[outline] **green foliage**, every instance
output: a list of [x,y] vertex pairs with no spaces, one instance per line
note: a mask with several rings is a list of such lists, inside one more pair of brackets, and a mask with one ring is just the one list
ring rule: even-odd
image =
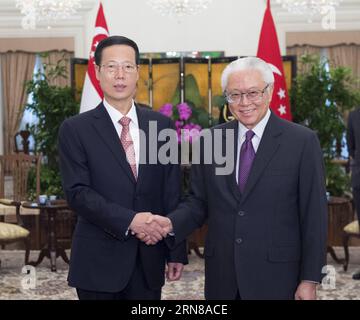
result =
[[203,128],[208,128],[209,126],[209,115],[203,107],[198,107],[193,104],[194,103],[188,102],[188,104],[192,110],[191,122],[192,122],[199,125]]
[[212,101],[213,106],[215,106],[219,108],[219,110],[226,104],[226,100],[224,96],[222,95],[216,95],[218,96],[213,96]]
[[[44,159],[41,169],[41,192],[44,193],[62,196],[62,191],[58,160],[57,143],[58,132],[61,124],[65,119],[79,112],[79,104],[75,100],[73,90],[69,87],[58,87],[50,84],[51,81],[60,77],[67,78],[64,60],[60,60],[55,66],[49,65],[44,65],[44,71],[39,70],[36,79],[30,81],[26,83],[27,93],[33,95],[33,102],[27,105],[26,108],[31,111],[38,117],[39,121],[36,125],[31,125],[29,129],[35,140],[35,151],[42,154]],[[35,182],[32,182],[32,193],[35,189]]]
[[291,102],[294,121],[306,126],[317,132],[318,137],[322,148],[326,168],[327,186],[327,190],[333,195],[342,195],[349,188],[348,177],[341,166],[332,162],[336,155],[336,143],[341,143],[345,130],[345,125],[343,119],[343,115],[346,110],[349,110],[360,103],[360,96],[355,87],[355,81],[351,74],[351,70],[344,67],[327,67],[330,65],[328,61],[317,56],[308,55],[301,57],[301,71],[296,78],[295,82],[291,89]]
[[[188,104],[191,104],[197,107],[202,107],[204,104],[204,99],[201,97],[199,88],[197,82],[195,78],[192,74],[188,74],[190,75],[186,75],[184,80],[185,84],[185,99]],[[174,93],[172,100],[172,105],[176,105],[180,103],[180,85],[178,85]]]
[[[225,97],[222,95],[217,95],[212,97],[212,104],[214,108],[217,107],[218,109],[219,114],[221,114],[222,111],[225,104],[226,105],[227,103]],[[212,118],[212,125],[214,126],[218,124],[219,122],[219,118]]]
[[336,163],[326,160],[325,159],[326,175],[326,182],[327,190],[329,191],[331,195],[338,196],[343,196],[345,192],[350,191],[350,180],[343,167]]
[[[42,164],[40,174],[40,189],[42,192],[42,194],[52,195],[56,195],[60,197],[64,197],[63,193],[59,171],[51,168],[47,164]],[[33,168],[29,173],[28,183],[29,187],[28,196],[30,200],[34,201],[36,197],[36,173]]]

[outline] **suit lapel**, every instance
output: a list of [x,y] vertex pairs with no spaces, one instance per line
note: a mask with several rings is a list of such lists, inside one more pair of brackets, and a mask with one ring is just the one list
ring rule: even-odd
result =
[[241,199],[241,195],[236,179],[236,173],[237,157],[238,135],[238,121],[236,120],[232,120],[234,121],[229,122],[227,126],[224,128],[223,135],[223,144],[222,146],[224,151],[226,144],[226,130],[229,129],[233,130],[234,136],[234,141],[233,158],[234,168],[232,173],[226,176],[226,180],[229,187],[235,197],[239,200]]
[[134,184],[136,183],[135,179],[131,170],[131,168],[127,160],[126,155],[114,126],[109,115],[106,110],[102,102],[96,109],[94,116],[96,119],[93,124],[95,129],[104,142],[104,143],[114,155],[118,162],[121,167]]
[[[140,154],[139,157],[140,161],[138,169],[137,190],[141,187],[142,180],[143,181],[146,174],[146,170],[148,167],[145,163],[141,163],[141,162],[145,162],[141,160],[146,160],[147,158],[146,152],[149,148],[149,120],[145,113],[141,108],[136,105],[136,109],[138,120],[139,130],[140,130],[145,133],[146,137],[146,141],[141,141],[141,133],[139,136],[139,140],[140,146],[139,150]],[[145,142],[146,148],[143,148],[142,146]]]
[[241,202],[244,202],[251,191],[254,187],[258,180],[261,176],[264,170],[276,152],[280,144],[278,137],[281,135],[282,131],[277,117],[272,114],[271,115],[265,129],[259,146],[249,175],[248,180],[245,186],[244,192],[241,198]]

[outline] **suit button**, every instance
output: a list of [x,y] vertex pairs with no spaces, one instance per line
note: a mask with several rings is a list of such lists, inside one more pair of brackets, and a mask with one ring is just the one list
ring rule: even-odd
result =
[[245,216],[245,211],[240,211],[239,210],[238,215],[241,217]]
[[237,240],[236,238],[236,243],[239,244],[240,244],[244,241],[240,238],[238,238]]

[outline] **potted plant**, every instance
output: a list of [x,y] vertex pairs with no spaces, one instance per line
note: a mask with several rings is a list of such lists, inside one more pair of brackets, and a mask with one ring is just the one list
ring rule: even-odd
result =
[[[67,118],[79,112],[79,104],[75,99],[73,89],[69,87],[58,87],[50,84],[50,81],[59,77],[67,77],[66,70],[63,58],[55,65],[44,65],[44,70],[38,72],[36,78],[26,83],[27,93],[32,95],[32,102],[25,107],[31,111],[38,117],[38,123],[29,126],[29,129],[35,140],[35,152],[42,154],[44,159],[41,168],[41,192],[51,195],[63,196],[59,166],[57,146],[57,138],[59,129],[62,122]],[[36,186],[33,182],[33,188],[29,187],[31,191]]]
[[328,60],[316,56],[308,55],[300,57],[300,69],[290,92],[292,109],[294,121],[306,126],[313,130],[317,133],[323,153],[325,163],[327,191],[334,196],[343,196],[346,192],[350,190],[349,178],[342,165],[334,161],[338,156],[338,148],[342,145],[346,127],[343,118],[344,113],[360,103],[360,96],[355,86],[355,79],[352,77],[350,69],[343,67],[332,67]]

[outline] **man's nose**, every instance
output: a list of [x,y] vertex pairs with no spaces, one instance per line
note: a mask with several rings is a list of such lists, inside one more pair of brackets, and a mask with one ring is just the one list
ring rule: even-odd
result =
[[239,103],[243,105],[248,105],[252,103],[253,102],[249,100],[247,96],[247,94],[241,94],[240,98]]
[[123,78],[125,77],[125,73],[124,69],[122,65],[120,65],[116,68],[115,77],[118,78]]

